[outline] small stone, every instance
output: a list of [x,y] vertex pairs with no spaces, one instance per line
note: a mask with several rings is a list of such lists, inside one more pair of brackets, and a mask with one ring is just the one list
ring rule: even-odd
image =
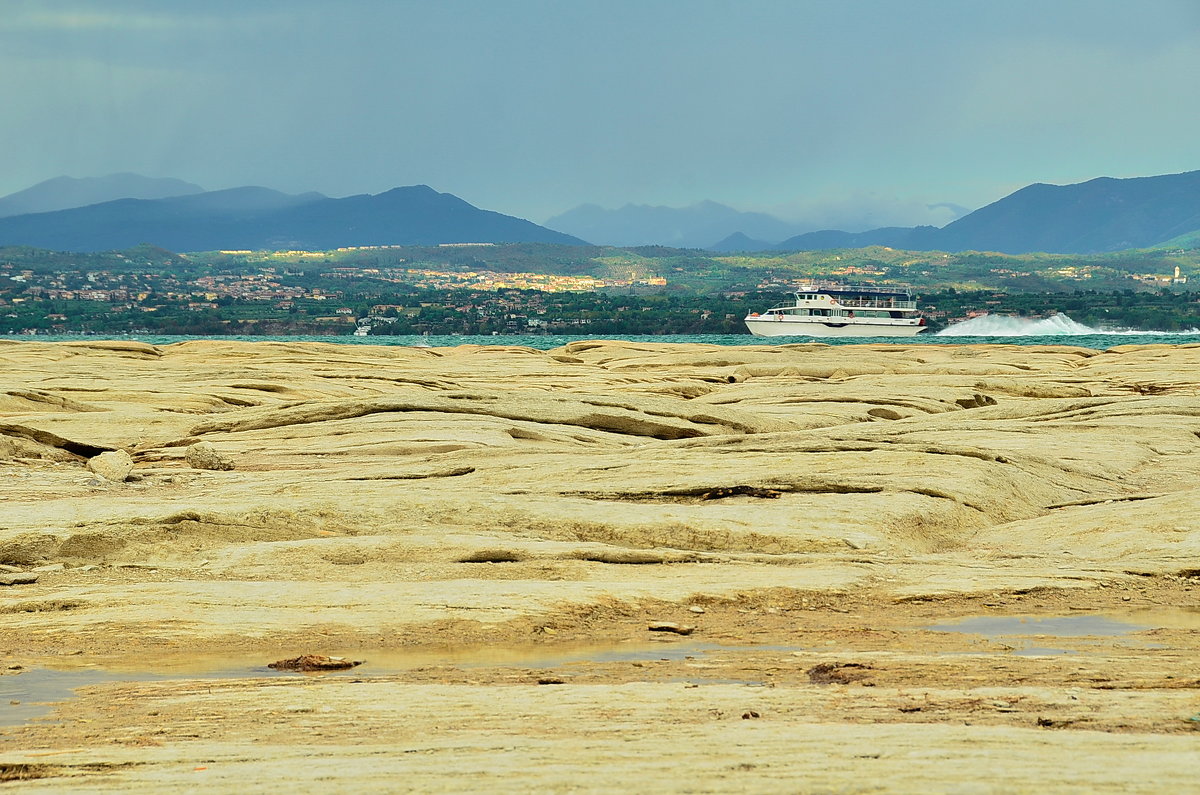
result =
[[65,570],[66,566],[62,562],[37,566],[30,570],[34,572],[56,572]]
[[652,632],[667,632],[686,636],[691,634],[695,631],[695,627],[687,625],[682,625],[671,622],[655,622],[648,625],[648,630]]
[[340,657],[332,657],[321,655],[300,655],[302,656],[271,662],[267,667],[278,670],[315,671],[344,670],[360,665],[364,661],[355,661]]
[[124,449],[102,453],[88,460],[87,468],[104,479],[113,482],[123,482],[128,478],[133,468],[133,459]]
[[21,567],[4,564],[0,564],[0,572],[15,573],[19,573],[23,571]]
[[694,605],[688,608],[689,612],[696,614],[703,614],[706,612],[704,608],[700,606]]
[[186,448],[185,459],[190,466],[195,469],[223,471],[233,470],[234,466],[231,458],[218,452],[210,442],[197,442]]
[[38,575],[25,573],[17,574],[5,574],[0,574],[0,585],[9,586],[37,583]]
[[866,544],[861,541],[845,537],[840,540],[853,550],[860,550],[865,548]]

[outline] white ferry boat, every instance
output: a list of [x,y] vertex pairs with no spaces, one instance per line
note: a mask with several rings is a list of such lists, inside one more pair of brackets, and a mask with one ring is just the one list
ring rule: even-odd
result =
[[765,337],[784,336],[842,337],[890,337],[913,336],[925,329],[925,320],[918,315],[916,304],[908,287],[883,287],[856,285],[806,285],[796,290],[794,303],[776,306],[763,313],[751,313],[744,320],[752,335]]

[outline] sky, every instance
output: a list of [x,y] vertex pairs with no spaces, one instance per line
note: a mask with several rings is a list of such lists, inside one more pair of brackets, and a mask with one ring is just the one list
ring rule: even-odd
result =
[[1100,176],[1131,177],[1199,170],[1200,0],[513,0],[0,0],[0,197],[56,176],[89,177],[121,172],[183,179],[211,190],[250,185],[340,197],[423,183],[482,207],[540,222],[583,203],[684,206],[707,199],[819,228],[859,231],[879,225],[947,224],[961,207],[974,210],[1034,181],[1066,185]]

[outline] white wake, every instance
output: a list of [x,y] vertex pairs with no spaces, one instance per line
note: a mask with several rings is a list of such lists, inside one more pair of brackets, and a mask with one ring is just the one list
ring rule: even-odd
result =
[[1006,337],[1029,336],[1092,335],[1107,333],[1075,321],[1063,314],[1059,313],[1046,318],[1026,318],[1007,316],[985,315],[954,324],[938,332],[935,336],[993,336]]

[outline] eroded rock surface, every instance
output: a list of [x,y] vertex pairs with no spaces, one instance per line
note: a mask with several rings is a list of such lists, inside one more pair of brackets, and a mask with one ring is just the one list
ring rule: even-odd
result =
[[[914,603],[938,612],[1162,605],[1195,610],[1200,545],[1200,346],[1124,346],[1103,352],[1070,346],[825,344],[723,346],[587,341],[544,352],[520,347],[416,348],[305,343],[198,341],[159,347],[135,343],[0,342],[6,392],[0,396],[0,563],[25,567],[66,564],[19,589],[1,617],[0,642],[31,660],[80,648],[94,654],[138,656],[148,649],[353,652],[364,647],[642,640],[650,623],[695,626],[695,638],[795,645],[794,692],[812,700],[830,697],[805,674],[818,669],[862,672],[912,720],[924,706],[903,688],[934,685],[903,666],[949,681],[969,674],[918,651],[906,639]],[[132,452],[129,482],[89,479],[85,464],[116,449]],[[1186,718],[1125,714],[1113,701],[1109,723],[1169,733]],[[1170,630],[1157,681],[1188,688],[1185,670],[1168,676],[1170,654],[1193,654],[1186,635]],[[813,615],[832,621],[835,659],[812,652]],[[722,694],[713,710],[762,713],[761,727],[787,707],[754,708]],[[1005,687],[1037,679],[1023,663],[989,669]],[[948,722],[971,722],[968,695],[946,695]],[[1141,652],[1129,652],[1105,677],[1123,682]],[[886,707],[873,703],[837,720],[872,722]],[[1028,725],[1040,730],[1078,719],[1065,712]],[[617,688],[644,669],[626,668],[603,681]],[[480,673],[472,688],[510,681]],[[1080,753],[1105,757],[1100,746],[1081,742]],[[532,678],[573,683],[570,672]]]
[[[1167,573],[1187,568],[1200,552],[1192,503],[1200,459],[1196,347],[1128,346],[1105,352],[1059,346],[801,345],[728,347],[593,341],[549,351],[465,346],[451,349],[198,341],[167,346],[0,343],[15,402],[0,417],[6,447],[6,508],[0,545],[79,565],[151,560],[185,567],[205,558],[207,570],[306,581],[309,560],[362,560],[354,569],[338,565],[338,577],[408,580],[422,566],[449,566],[434,578],[457,578],[454,566],[482,550],[509,554],[536,581],[553,566],[564,599],[601,582],[616,597],[676,593],[666,579],[613,564],[611,573],[579,571],[580,560],[686,559],[754,567],[746,576],[694,580],[698,591],[786,586],[788,578],[760,563],[832,566],[842,587],[880,578],[846,562],[865,555],[974,565],[994,562],[989,575],[1019,569],[1023,579],[1059,583],[1062,563],[1085,563],[1098,579],[1131,569]],[[133,450],[135,484],[103,494],[72,473],[72,467],[124,454],[99,452],[116,447]],[[938,589],[938,579],[900,569],[887,573],[896,589]]]

